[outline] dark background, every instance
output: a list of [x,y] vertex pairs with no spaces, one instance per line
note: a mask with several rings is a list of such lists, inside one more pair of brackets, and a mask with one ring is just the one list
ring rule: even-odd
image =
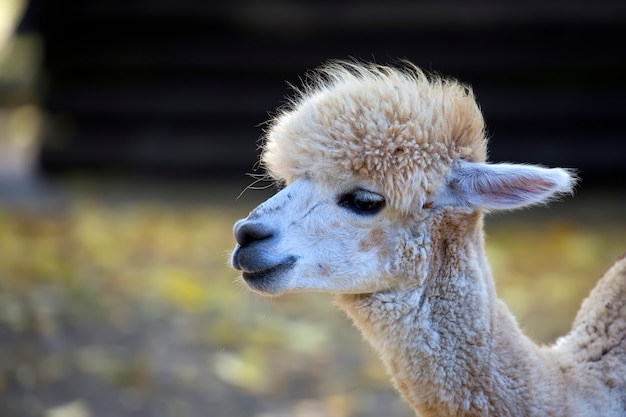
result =
[[47,121],[36,165],[44,175],[83,173],[180,177],[237,174],[251,171],[258,154],[257,147],[263,123],[290,93],[287,83],[298,85],[306,71],[334,58],[356,58],[385,63],[401,58],[471,84],[484,112],[491,138],[490,159],[539,163],[578,168],[585,183],[620,183],[625,171],[626,62],[624,44],[626,37],[626,2],[616,0],[588,1],[517,1],[363,2],[215,1],[168,0],[136,1],[118,0],[31,0],[19,31],[40,33],[45,53],[39,90]]

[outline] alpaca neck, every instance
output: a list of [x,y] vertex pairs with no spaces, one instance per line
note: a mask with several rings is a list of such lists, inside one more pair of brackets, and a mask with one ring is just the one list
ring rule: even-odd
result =
[[522,334],[505,306],[497,300],[493,280],[485,257],[481,222],[479,217],[473,231],[469,230],[463,239],[434,243],[439,259],[424,283],[414,288],[357,295],[339,295],[337,302],[352,318],[370,342],[379,352],[398,389],[420,415],[454,416],[529,415],[526,411],[536,393],[524,391],[538,378],[546,378],[539,350]]

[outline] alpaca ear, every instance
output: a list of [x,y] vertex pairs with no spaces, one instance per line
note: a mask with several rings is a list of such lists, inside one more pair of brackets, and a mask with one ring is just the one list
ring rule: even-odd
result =
[[448,180],[442,197],[445,203],[493,210],[501,210],[514,209],[538,203],[545,203],[563,193],[572,193],[576,180],[575,176],[571,171],[559,168],[545,168],[533,165],[476,163],[464,161],[460,161],[454,167]]

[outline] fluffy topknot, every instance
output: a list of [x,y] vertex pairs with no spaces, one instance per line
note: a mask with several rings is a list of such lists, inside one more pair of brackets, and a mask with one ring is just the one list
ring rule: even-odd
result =
[[385,193],[389,204],[404,212],[422,204],[440,185],[450,171],[453,162],[460,159],[480,163],[486,159],[486,141],[483,117],[470,88],[455,81],[424,73],[414,65],[406,63],[400,68],[380,65],[349,62],[333,62],[317,70],[291,105],[271,121],[262,153],[262,163],[273,178],[290,183],[303,176],[327,181],[366,182],[374,184]]

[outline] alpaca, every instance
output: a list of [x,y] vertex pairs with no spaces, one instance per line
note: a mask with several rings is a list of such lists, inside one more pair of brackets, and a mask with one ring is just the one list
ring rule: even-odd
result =
[[271,121],[262,153],[262,163],[271,177],[286,186],[234,225],[236,245],[231,261],[251,290],[267,296],[294,291],[324,291],[334,293],[339,307],[345,310],[382,359],[396,387],[419,416],[626,416],[626,259],[621,259],[607,272],[583,304],[570,333],[551,346],[537,346],[523,334],[506,306],[498,299],[484,247],[483,218],[484,212],[514,209],[548,201],[573,190],[576,179],[570,170],[529,165],[487,163],[484,120],[470,88],[455,81],[424,73],[410,63],[397,67],[351,62],[333,62],[318,70],[295,99]]

